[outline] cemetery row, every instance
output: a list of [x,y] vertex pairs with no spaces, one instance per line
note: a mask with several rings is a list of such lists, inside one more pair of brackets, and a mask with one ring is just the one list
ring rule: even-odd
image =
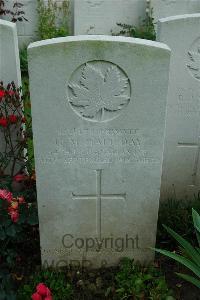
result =
[[[158,25],[158,40],[170,46],[155,42],[119,37],[97,36],[70,37],[57,40],[38,42],[29,46],[29,68],[32,108],[35,153],[38,184],[37,182],[41,243],[43,260],[51,261],[56,258],[64,260],[66,254],[55,252],[62,248],[61,239],[69,228],[72,236],[103,238],[107,238],[111,233],[115,240],[125,233],[130,237],[140,236],[140,249],[135,249],[134,258],[141,260],[152,260],[154,254],[147,248],[155,244],[156,228],[161,178],[162,174],[161,196],[165,199],[175,191],[179,198],[193,195],[199,191],[199,145],[198,141],[199,131],[199,80],[200,38],[199,40],[200,15],[196,14],[162,19]],[[122,254],[116,253],[110,256],[110,251],[88,252],[83,249],[74,249],[70,255],[74,260],[84,256],[97,266],[104,258],[114,264]],[[59,199],[59,206],[54,204],[54,198]],[[44,89],[44,74],[48,74]],[[177,44],[177,36],[184,37]],[[132,249],[126,248],[127,256]],[[172,53],[170,67],[170,48]],[[163,156],[163,142],[165,147]],[[52,239],[47,238],[51,235]]]
[[[81,34],[106,34],[117,33],[121,30],[117,23],[128,24],[134,26],[142,26],[147,16],[151,16],[156,24],[159,19],[175,15],[189,14],[196,13],[200,13],[200,0],[37,0],[18,0],[24,6],[19,9],[19,11],[24,11],[25,15],[20,15],[20,17],[24,16],[28,21],[24,22],[17,22],[17,26],[20,48],[37,39],[39,34],[38,29],[38,21],[40,22],[42,8],[41,3],[50,4],[50,9],[56,3],[61,10],[58,14],[60,19],[60,23],[63,23],[62,13],[67,20],[64,25],[68,25],[70,34],[78,35]],[[13,0],[7,0],[5,3],[5,8],[11,10],[14,2]],[[46,18],[42,18],[43,26]],[[62,11],[63,3],[66,8]],[[2,17],[10,20],[7,16]]]
[[[42,261],[43,265],[68,265],[69,261],[84,262],[95,268],[100,268],[104,263],[108,266],[116,265],[121,257],[127,256],[143,263],[151,262],[154,258],[154,251],[150,249],[155,246],[160,193],[162,202],[175,195],[180,199],[191,197],[199,191],[199,162],[200,155],[199,130],[200,70],[200,14],[188,14],[159,20],[157,27],[157,42],[125,37],[92,35],[67,37],[36,42],[29,45],[28,54],[33,133],[34,139],[35,163],[37,178],[37,195],[40,231],[40,241]],[[0,65],[1,79],[5,82],[14,81],[18,87],[21,83],[16,26],[9,22],[0,21],[1,56]],[[9,117],[9,124],[16,123],[10,116],[17,115],[19,109],[10,115],[10,106],[5,117]],[[1,135],[0,153],[5,151],[7,140]],[[11,219],[16,222],[16,215]]]

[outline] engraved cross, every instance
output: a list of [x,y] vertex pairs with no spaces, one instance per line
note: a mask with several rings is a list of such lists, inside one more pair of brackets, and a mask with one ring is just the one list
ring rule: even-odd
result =
[[195,158],[193,169],[192,178],[192,186],[194,186],[198,183],[196,183],[198,170],[198,166],[200,157],[200,135],[198,138],[198,142],[196,143],[185,143],[179,142],[178,145],[180,147],[196,147],[197,149],[196,153]]
[[101,229],[102,209],[102,200],[107,200],[111,199],[116,200],[122,200],[122,201],[126,199],[126,194],[102,194],[102,190],[101,192],[102,186],[102,171],[101,169],[99,170],[95,170],[96,174],[96,194],[94,195],[74,195],[76,194],[72,193],[72,199],[77,200],[85,200],[92,199],[96,200],[96,225],[98,237],[101,239]]

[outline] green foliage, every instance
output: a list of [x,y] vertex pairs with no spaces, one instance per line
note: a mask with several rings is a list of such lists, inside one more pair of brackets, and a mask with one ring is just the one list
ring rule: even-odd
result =
[[37,0],[38,2],[38,6],[37,10],[38,14],[38,31],[39,37],[41,40],[67,36],[69,32],[68,31],[68,22],[67,20],[69,8],[69,4],[68,0],[64,0],[61,7],[59,7],[57,3],[52,0],[48,0],[47,4],[44,3],[44,0]]
[[32,126],[31,109],[31,105],[29,87],[29,80],[27,76],[24,76],[22,80],[22,90],[24,102],[24,114],[28,124],[29,124],[29,129],[31,133],[28,137],[27,140],[27,149],[28,159],[26,163],[26,166],[29,174],[32,174],[35,169],[34,151],[32,133]]
[[198,242],[198,247],[193,247],[187,240],[182,237],[169,227],[165,226],[164,227],[167,231],[178,243],[180,247],[181,253],[182,255],[174,253],[175,252],[165,251],[167,250],[156,249],[156,251],[172,259],[173,259],[183,265],[191,271],[195,276],[189,276],[191,275],[177,273],[178,276],[191,283],[199,288],[200,288],[200,216],[193,208],[192,212],[192,216],[194,227],[195,228]]
[[196,195],[193,200],[182,200],[170,199],[165,202],[161,202],[160,206],[158,219],[157,236],[157,248],[165,246],[169,250],[175,250],[177,247],[176,241],[167,232],[163,230],[163,219],[167,226],[172,228],[178,233],[192,243],[195,241],[196,232],[193,226],[193,222],[191,213],[192,207],[200,214],[200,195]]
[[42,282],[46,284],[46,286],[48,286],[52,293],[53,297],[54,300],[61,300],[65,299],[66,300],[74,299],[73,296],[73,290],[71,284],[68,282],[67,277],[67,273],[61,271],[49,270],[40,270],[42,271],[38,272],[29,278],[29,281],[24,284],[19,290],[18,293],[17,300],[30,300],[31,296],[34,292],[37,285],[38,284]]
[[28,66],[27,51],[27,47],[24,47],[24,48],[20,50],[20,64],[22,77],[27,76],[28,76]]
[[154,26],[153,19],[151,16],[147,16],[142,25],[137,27],[132,25],[118,23],[117,25],[121,27],[121,31],[116,35],[123,35],[131,37],[144,39],[151,40],[156,40],[156,35]]
[[116,299],[133,299],[138,300],[143,299],[174,300],[172,291],[168,289],[165,279],[161,274],[159,270],[152,266],[148,267],[143,267],[136,265],[130,259],[126,258],[121,261],[120,269],[116,276]]
[[[0,272],[0,299],[4,300],[8,300],[15,299],[15,286],[12,274],[15,274],[16,268],[20,268],[21,263],[26,252],[29,252],[34,249],[35,242],[34,238],[38,225],[37,206],[36,208],[34,190],[28,189],[24,192],[18,193],[12,193],[12,200],[13,201],[9,202],[2,198],[0,198],[0,261],[1,265]],[[19,205],[17,209],[13,209],[17,215],[17,220],[12,220],[10,215],[11,211],[12,204],[16,204]],[[22,200],[22,196],[23,197],[30,202],[25,201],[20,204],[18,204],[18,195]]]

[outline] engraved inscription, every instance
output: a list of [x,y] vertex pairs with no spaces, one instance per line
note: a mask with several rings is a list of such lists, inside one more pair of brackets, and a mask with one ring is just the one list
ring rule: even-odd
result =
[[176,0],[162,0],[164,3],[168,5],[176,3]]
[[83,164],[96,163],[100,164],[119,163],[158,163],[159,161],[152,150],[152,152],[145,150],[149,146],[144,143],[142,138],[137,129],[85,129],[73,128],[75,129],[66,129],[58,132],[56,140],[52,146],[52,151],[45,153],[45,156],[40,156],[38,159],[40,164],[53,164],[60,162],[65,165],[68,165],[74,163]]
[[190,51],[188,51],[189,64],[188,62],[187,66],[188,70],[195,79],[200,80],[200,38],[197,38],[199,39],[195,40],[191,47]]
[[126,197],[126,194],[102,194],[101,188],[102,184],[102,170],[95,170],[96,174],[96,195],[78,195],[72,194],[73,201],[74,200],[82,200],[95,199],[97,204],[96,205],[96,228],[98,237],[101,239],[101,219],[102,221],[101,212],[101,204],[102,200],[107,200],[111,199],[116,200],[120,200],[125,201]]
[[196,143],[189,143],[179,142],[178,145],[180,147],[190,147],[195,148],[197,149],[194,162],[193,171],[191,175],[192,179],[192,184],[190,184],[190,186],[194,186],[197,185],[197,178],[198,170],[200,155],[200,137],[198,137],[198,142]]
[[92,9],[94,7],[95,8],[102,5],[104,2],[104,0],[94,0],[96,1],[92,0],[87,0],[87,2]]
[[87,120],[92,121],[101,122],[111,120],[118,116],[122,109],[124,109],[128,104],[130,100],[131,89],[130,86],[130,82],[124,71],[119,67],[111,62],[103,61],[90,61],[80,66],[72,75],[69,83],[68,84],[68,100],[75,113]]
[[199,116],[200,112],[200,92],[193,90],[195,89],[187,88],[183,88],[179,90],[178,91],[178,99],[177,103],[178,113],[187,117],[194,117],[195,115]]

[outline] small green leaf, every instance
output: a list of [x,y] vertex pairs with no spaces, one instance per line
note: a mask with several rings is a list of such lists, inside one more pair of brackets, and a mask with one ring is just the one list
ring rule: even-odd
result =
[[172,237],[177,240],[177,241],[184,249],[187,254],[195,263],[196,264],[200,267],[200,255],[193,246],[178,234],[170,228],[164,225],[163,226]]
[[200,290],[200,280],[199,280],[196,278],[192,276],[184,274],[178,273],[176,273],[178,276],[187,281],[198,287]]
[[164,255],[170,258],[171,258],[185,266],[190,270],[196,275],[199,277],[200,277],[200,268],[193,263],[193,262],[186,258],[181,256],[174,253],[172,253],[169,251],[158,249],[154,249],[155,251]]
[[192,209],[192,214],[194,226],[197,232],[197,237],[199,245],[200,245],[200,217],[198,213],[197,214],[196,210]]
[[17,234],[16,233],[15,225],[13,224],[9,226],[6,230],[6,234],[11,237],[13,237]]

